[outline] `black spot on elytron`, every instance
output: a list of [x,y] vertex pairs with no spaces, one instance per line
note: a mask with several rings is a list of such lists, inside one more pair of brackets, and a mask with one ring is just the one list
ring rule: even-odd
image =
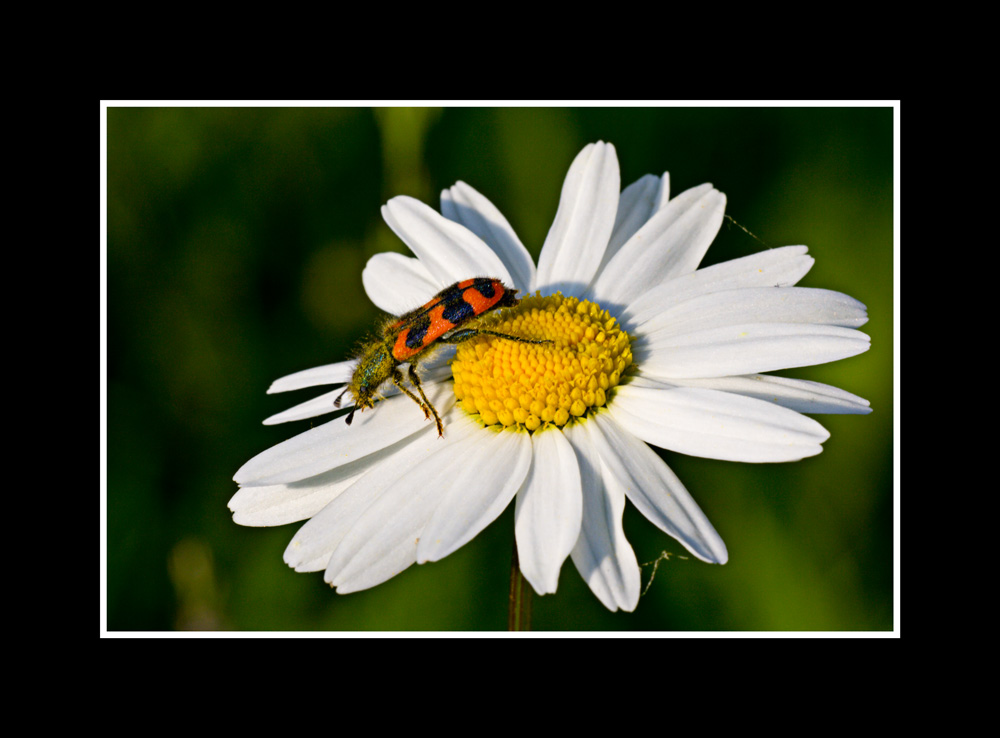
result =
[[428,316],[424,315],[412,322],[409,327],[405,341],[405,345],[411,349],[416,349],[423,345],[425,337],[430,327],[430,320]]
[[453,285],[437,294],[438,302],[447,304],[462,299],[461,297],[462,291],[457,288],[457,285]]
[[457,326],[475,317],[475,312],[472,306],[462,298],[460,293],[456,295],[454,300],[450,300],[446,302],[443,308],[442,317]]
[[472,287],[478,291],[484,298],[489,299],[493,298],[495,295],[495,287],[492,279],[484,278],[475,278]]

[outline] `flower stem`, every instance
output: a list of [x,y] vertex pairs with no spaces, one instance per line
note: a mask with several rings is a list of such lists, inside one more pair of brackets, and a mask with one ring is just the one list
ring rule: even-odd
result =
[[512,553],[509,598],[508,631],[527,631],[531,629],[531,615],[532,593],[531,587],[524,578],[519,568],[516,541]]

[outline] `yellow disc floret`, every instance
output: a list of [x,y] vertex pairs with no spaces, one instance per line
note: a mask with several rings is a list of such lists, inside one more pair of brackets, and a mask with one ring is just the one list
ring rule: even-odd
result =
[[546,424],[564,426],[572,416],[579,418],[605,405],[610,390],[617,385],[633,358],[629,338],[608,311],[593,303],[557,294],[548,297],[532,296],[524,298],[517,307],[483,321],[478,327],[499,333],[548,342],[544,343],[523,343],[484,333],[459,344],[452,366],[456,398],[466,412],[479,415],[484,424],[534,431]]

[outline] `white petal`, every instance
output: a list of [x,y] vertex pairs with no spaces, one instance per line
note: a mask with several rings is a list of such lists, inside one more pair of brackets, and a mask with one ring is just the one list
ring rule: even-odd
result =
[[[342,393],[345,388],[341,387],[312,399],[269,417],[263,421],[263,425],[272,425],[314,417],[336,411],[340,409],[333,404]],[[451,376],[451,367],[435,356],[432,361],[427,364],[421,363],[419,374],[422,385],[427,393],[429,385],[448,380]],[[393,384],[389,384],[380,391],[385,398],[400,394],[400,390]],[[350,393],[346,393],[340,407],[347,407],[354,403]]]
[[434,278],[445,286],[458,281],[478,276],[499,278],[507,284],[512,284],[512,279],[497,254],[478,237],[465,227],[446,218],[425,204],[411,197],[401,196],[391,199],[381,210],[386,222],[420,260]]
[[585,147],[575,159],[568,172],[563,186],[558,210],[540,255],[535,287],[552,292],[559,290],[568,295],[580,296],[590,283],[602,259],[614,226],[618,205],[621,178],[614,145],[599,142]]
[[590,437],[608,471],[624,484],[626,495],[643,515],[660,528],[678,540],[695,556],[710,563],[726,563],[728,555],[724,542],[684,486],[662,459],[643,442],[621,428],[609,413],[598,413],[593,419]]
[[489,454],[482,445],[484,430],[464,415],[455,420],[461,430],[447,449],[430,453],[423,459],[413,459],[396,482],[388,487],[375,504],[359,519],[331,558],[325,577],[343,593],[374,586],[415,562],[423,563],[425,559],[419,557],[419,544],[424,539],[432,517],[441,512],[447,513],[454,484],[468,469],[486,461],[480,454]]
[[[233,519],[237,524],[248,526],[277,526],[309,519],[319,512],[367,471],[367,467],[355,461],[355,465],[348,465],[303,481],[286,484],[246,487],[242,487],[229,502],[229,508],[234,512]],[[376,454],[363,460],[367,463],[377,463]]]
[[[384,525],[387,521],[377,513],[361,522],[363,516],[389,491],[399,494],[397,482],[406,475],[408,470],[422,460],[436,454],[448,455],[451,448],[467,437],[467,428],[459,422],[442,440],[433,433],[420,434],[397,444],[352,485],[347,488],[299,530],[286,549],[284,561],[299,571],[313,571],[327,568],[333,553],[347,537],[352,539],[340,552],[339,567],[350,561],[359,548],[369,542],[374,545],[385,545],[386,541],[370,541],[365,537],[371,535],[370,526]],[[393,499],[379,504],[400,512],[409,498],[404,496],[402,500]],[[375,563],[374,557],[364,563]]]
[[677,335],[661,335],[657,332],[641,337],[633,342],[634,359],[644,375],[662,379],[709,377],[748,374],[826,363],[863,353],[870,348],[870,337],[856,330],[836,326],[795,323],[754,323],[723,326]]
[[[338,388],[269,417],[263,421],[263,425],[273,425],[317,416],[333,412],[339,409],[334,404],[335,400],[342,394],[344,388]],[[349,405],[352,401],[349,393],[343,396]]]
[[770,462],[793,461],[820,453],[829,433],[815,421],[800,414],[768,402],[729,393],[697,388],[679,387],[667,390],[630,385],[619,387],[608,407],[613,417],[624,429],[652,445],[690,455],[725,460],[749,462]]
[[392,315],[400,315],[424,304],[450,282],[444,280],[436,279],[419,259],[392,252],[383,252],[375,255],[369,259],[362,273],[363,286],[371,301],[380,309]]
[[622,519],[625,503],[625,489],[604,467],[590,439],[584,423],[566,427],[563,432],[574,448],[580,467],[583,502],[583,512],[580,536],[570,555],[575,566],[594,594],[608,609],[632,611],[638,602],[640,586],[640,570],[634,553],[624,534]]
[[392,547],[388,547],[376,558],[370,561],[367,566],[359,568],[348,575],[340,576],[334,581],[328,572],[323,578],[334,586],[339,594],[348,594],[377,586],[401,573],[415,562],[415,540],[417,536],[405,538],[390,539],[396,544]]
[[535,266],[531,257],[504,216],[488,199],[466,183],[460,181],[441,193],[441,208],[443,216],[465,226],[494,250],[504,264],[513,281],[511,286],[523,293],[531,289],[535,275]]
[[635,334],[653,336],[657,339],[736,324],[765,323],[811,323],[856,328],[867,322],[866,307],[858,301],[842,293],[821,289],[791,287],[785,288],[759,287],[722,291],[690,298],[635,326]]
[[505,509],[521,486],[530,467],[532,452],[530,438],[527,433],[494,432],[484,429],[466,445],[469,449],[461,463],[446,476],[440,478],[439,484],[445,491],[445,496],[424,530],[417,548],[417,563],[439,560],[456,550],[473,538]]
[[597,277],[589,293],[600,303],[624,306],[637,296],[675,277],[694,272],[718,232],[723,219],[726,201],[726,196],[706,184],[686,191],[671,200],[631,237]]
[[[338,418],[293,437],[257,455],[241,467],[234,477],[234,481],[244,486],[258,486],[294,482],[328,471],[381,450],[408,436],[434,427],[434,422],[425,420],[423,412],[408,398],[400,395],[379,402],[373,410],[356,413],[352,426],[348,426],[343,418]],[[428,398],[442,416],[454,405],[454,395],[450,382],[425,387]]]
[[325,578],[342,592],[360,588],[362,581],[370,586],[418,561],[418,544],[432,516],[445,505],[451,489],[449,484],[461,473],[459,469],[470,466],[470,453],[475,462],[475,449],[484,431],[462,413],[455,413],[454,432],[448,442],[439,448],[427,449],[423,455],[408,455],[384,473],[378,485],[378,492],[367,509],[354,520],[330,558]]
[[582,495],[579,466],[573,449],[561,431],[553,429],[531,435],[533,449],[531,468],[522,488],[517,494],[515,510],[515,532],[519,564],[522,573],[538,594],[556,593],[561,566],[579,538],[582,516]]
[[633,377],[633,382],[640,386],[659,386],[662,390],[672,386],[685,386],[719,390],[764,400],[801,413],[820,414],[867,414],[871,412],[869,401],[839,388],[817,382],[769,375],[754,374],[750,375],[697,379],[691,378],[672,380],[668,386],[644,376]]
[[356,361],[348,360],[327,365],[316,367],[285,376],[274,381],[267,391],[268,394],[284,392],[313,386],[342,383],[347,382],[351,377]]
[[649,173],[624,189],[621,193],[613,231],[599,269],[598,275],[621,247],[658,211],[669,201],[669,173],[664,173],[661,178]]
[[619,320],[623,327],[630,332],[638,325],[684,301],[700,295],[726,290],[753,287],[791,286],[797,283],[810,269],[814,261],[807,253],[806,246],[788,246],[757,253],[704,268],[671,280],[640,295],[630,303],[620,315]]

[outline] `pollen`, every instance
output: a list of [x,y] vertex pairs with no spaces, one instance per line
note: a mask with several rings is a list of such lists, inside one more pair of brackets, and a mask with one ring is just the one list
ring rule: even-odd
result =
[[455,395],[460,407],[487,425],[534,431],[547,425],[564,426],[572,418],[583,418],[606,404],[611,392],[633,361],[629,337],[607,310],[594,303],[557,294],[544,297],[537,295],[523,298],[517,307],[492,316],[478,324],[477,328],[541,343],[528,343],[482,333],[459,344],[452,365]]

